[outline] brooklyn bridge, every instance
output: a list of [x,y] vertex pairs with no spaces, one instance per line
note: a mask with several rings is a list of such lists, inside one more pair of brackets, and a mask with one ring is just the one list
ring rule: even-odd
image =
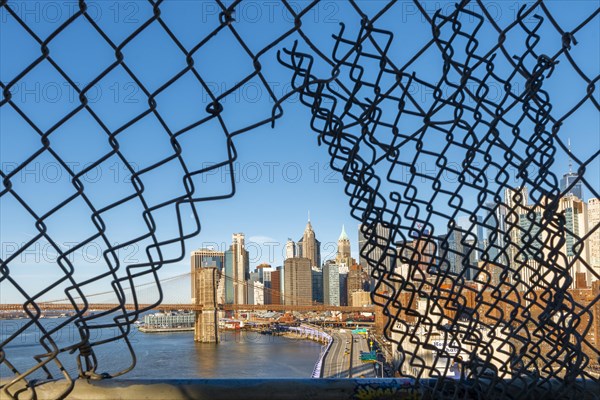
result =
[[[329,312],[344,313],[375,312],[375,306],[363,307],[325,305],[313,302],[309,299],[293,298],[278,293],[282,304],[226,304],[218,289],[223,287],[226,280],[235,280],[210,268],[205,268],[194,276],[189,272],[156,281],[134,285],[135,299],[132,295],[131,286],[123,288],[118,297],[116,290],[86,294],[84,302],[81,297],[42,300],[28,303],[0,304],[0,312],[23,312],[34,315],[39,315],[49,311],[75,311],[79,313],[100,312],[107,314],[118,312],[133,314],[154,310],[165,311],[196,311],[195,339],[204,342],[219,342],[218,320],[221,314],[232,313],[269,311],[278,312]],[[252,281],[235,281],[235,285],[243,285],[248,289],[253,289]],[[162,301],[158,301],[158,290],[159,284],[163,295]],[[196,279],[196,285],[191,285],[192,279]],[[273,289],[264,289],[270,291],[277,292]]]

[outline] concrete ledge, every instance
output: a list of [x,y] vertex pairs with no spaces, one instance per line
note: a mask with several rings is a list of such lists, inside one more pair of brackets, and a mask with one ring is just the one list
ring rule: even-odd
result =
[[[530,391],[514,388],[507,393],[487,392],[481,385],[477,388],[451,380],[423,380],[417,387],[411,379],[238,379],[146,380],[108,379],[97,381],[77,380],[72,391],[68,395],[68,399],[87,400],[121,399],[125,400],[142,399],[146,400],[181,399],[189,400],[194,399],[210,400],[233,399],[255,400],[274,399],[313,399],[317,400],[340,399],[407,399],[458,398],[464,399],[489,398],[540,398],[548,398],[548,386],[543,392],[538,390]],[[600,382],[580,381],[567,389],[556,380],[551,385],[551,393],[556,394],[555,398],[575,398],[579,400],[600,398]],[[34,383],[35,396],[30,387],[18,394],[18,399],[51,399],[64,398],[67,386],[65,381],[55,380]],[[11,394],[20,389],[13,386],[11,390]],[[3,393],[0,397],[5,398]]]

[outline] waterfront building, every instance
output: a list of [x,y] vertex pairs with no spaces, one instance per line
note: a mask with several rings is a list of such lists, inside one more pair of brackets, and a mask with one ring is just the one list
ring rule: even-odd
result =
[[193,328],[195,321],[195,312],[174,312],[166,313],[158,312],[160,313],[149,314],[145,315],[143,320],[145,327],[157,329],[162,328]]
[[323,271],[321,267],[313,266],[311,271],[312,279],[312,299],[313,303],[324,304],[324,299],[323,276]]
[[196,283],[195,274],[199,268],[206,268],[210,267],[215,268],[220,272],[223,272],[224,262],[224,253],[220,251],[216,251],[212,249],[200,249],[191,252],[191,300],[192,304],[195,304]]
[[286,259],[284,262],[284,281],[285,293],[284,304],[289,305],[310,305],[312,302],[312,286],[311,263],[311,259],[300,257]]
[[323,268],[323,280],[324,300],[324,304],[329,305],[336,306],[340,306],[340,279],[339,266],[334,263],[330,259],[330,262],[326,262]]
[[299,252],[298,257],[302,258],[306,258],[310,260],[311,266],[320,266],[321,262],[320,246],[321,244],[317,239],[309,218],[302,238],[298,242],[298,248]]

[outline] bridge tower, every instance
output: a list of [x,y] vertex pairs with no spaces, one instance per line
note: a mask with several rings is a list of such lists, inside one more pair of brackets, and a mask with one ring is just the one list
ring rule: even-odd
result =
[[193,286],[195,291],[194,296],[196,305],[202,305],[202,311],[197,311],[194,332],[194,340],[207,343],[219,343],[218,316],[218,311],[217,288],[220,274],[217,268],[213,267],[195,268],[192,278],[195,284]]

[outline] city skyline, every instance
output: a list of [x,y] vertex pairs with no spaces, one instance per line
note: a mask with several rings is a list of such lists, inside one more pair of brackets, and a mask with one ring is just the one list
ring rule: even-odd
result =
[[[9,378],[0,388],[10,399],[31,391],[33,397],[76,397],[83,392],[180,396],[266,397],[346,394],[351,397],[531,397],[582,396],[597,393],[600,373],[600,1],[491,2],[470,0],[445,2],[407,1],[171,1],[125,2],[0,0],[0,132],[0,323],[0,376]],[[276,380],[289,374],[300,381]]]
[[[561,269],[570,265],[570,289],[589,289],[600,276],[599,250],[600,246],[600,232],[590,231],[592,225],[600,219],[600,200],[591,198],[588,202],[580,200],[572,191],[558,198],[543,196],[537,203],[530,203],[527,187],[505,190],[503,203],[487,203],[486,225],[499,229],[491,233],[483,228],[484,220],[479,214],[474,218],[460,218],[449,223],[447,234],[424,228],[420,223],[408,233],[410,240],[392,242],[384,254],[378,246],[372,252],[362,234],[366,232],[360,224],[357,231],[359,247],[365,246],[365,256],[385,267],[377,273],[392,274],[403,280],[412,275],[416,268],[422,276],[432,278],[436,275],[460,277],[474,284],[482,285],[482,277],[497,287],[501,282],[500,270],[514,271],[521,270],[521,276],[505,277],[520,290],[524,290],[536,279],[558,275]],[[295,242],[288,237],[284,248],[285,258],[283,265],[261,264],[250,273],[243,233],[232,234],[232,250],[239,242],[246,257],[245,274],[241,275],[232,269],[221,268],[221,273],[235,285],[244,282],[244,286],[253,283],[244,295],[229,298],[226,292],[233,292],[232,288],[225,287],[226,297],[225,302],[229,304],[272,304],[264,300],[272,289],[281,290],[285,304],[301,304],[320,303],[332,306],[347,306],[352,300],[354,292],[366,289],[374,290],[370,273],[372,263],[367,264],[361,254],[358,261],[350,255],[351,242],[343,224],[337,242],[335,258],[320,260],[320,244],[312,227],[309,215],[302,238]],[[563,216],[568,233],[562,236],[543,224],[544,210],[553,204]],[[560,250],[569,260],[558,259],[550,265],[541,261],[542,241],[561,242],[560,248],[544,250],[543,258],[548,258],[551,252]],[[215,265],[212,249],[192,251],[192,273],[202,265],[196,259],[196,254],[204,253],[211,257],[204,264]],[[282,278],[279,287],[274,287],[264,271],[277,272]],[[377,225],[375,231],[378,238],[390,236],[389,228]],[[231,249],[223,253],[226,266],[235,258]],[[576,242],[580,238],[585,238],[583,249],[577,249]],[[506,254],[500,254],[493,250],[499,247],[506,247]],[[503,211],[507,206],[516,212],[510,214]],[[385,246],[385,240],[375,239]]]

